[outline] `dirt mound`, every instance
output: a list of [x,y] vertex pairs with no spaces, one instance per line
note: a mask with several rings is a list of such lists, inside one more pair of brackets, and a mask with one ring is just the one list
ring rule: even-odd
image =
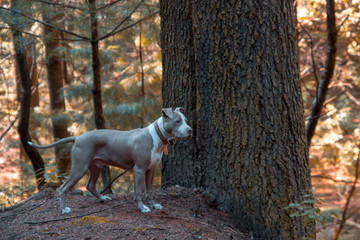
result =
[[66,204],[73,210],[70,214],[64,215],[60,214],[58,195],[51,189],[45,189],[30,200],[18,206],[0,213],[0,239],[129,239],[150,239],[154,240],[169,239],[249,239],[247,236],[238,231],[232,218],[223,212],[209,208],[202,197],[200,191],[178,187],[173,187],[155,192],[154,197],[155,201],[161,203],[164,208],[160,210],[153,210],[149,213],[143,213],[139,212],[131,194],[125,195],[112,195],[112,201],[104,203],[98,202],[93,196],[85,196],[81,193],[69,196]]

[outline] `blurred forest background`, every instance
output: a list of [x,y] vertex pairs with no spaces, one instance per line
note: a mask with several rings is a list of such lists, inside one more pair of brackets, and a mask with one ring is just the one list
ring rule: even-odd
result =
[[[16,130],[20,104],[20,74],[15,59],[12,33],[14,26],[23,33],[28,69],[32,83],[31,112],[29,131],[33,142],[40,144],[46,144],[54,141],[52,125],[56,123],[66,124],[69,135],[78,135],[86,131],[95,129],[94,108],[92,96],[93,81],[90,10],[87,1],[48,1],[44,0],[22,1],[16,19],[12,17],[15,13],[5,10],[11,6],[11,1],[1,0],[0,19],[0,129],[1,136],[0,149],[0,205],[7,206],[31,195],[36,189],[36,182],[31,164],[20,145],[20,138]],[[161,109],[161,62],[159,0],[133,0],[129,1],[109,0],[96,0],[99,41],[99,55],[101,63],[101,83],[103,112],[106,128],[124,130],[146,126],[158,117]],[[333,219],[340,215],[347,200],[356,176],[356,162],[359,153],[360,123],[360,0],[336,1],[336,22],[338,30],[336,66],[319,122],[310,147],[310,163],[312,174],[313,186],[322,211],[326,213]],[[310,114],[311,106],[324,69],[327,47],[326,0],[296,0],[299,62],[303,97],[305,105],[305,122]],[[50,56],[60,62],[61,68],[55,75],[61,76],[60,88],[57,92],[65,108],[56,110],[52,109],[50,97],[47,64]],[[46,165],[45,180],[57,182],[55,150],[40,151]],[[49,51],[47,40],[50,31],[44,22],[69,33],[60,32],[56,37],[58,44]],[[114,192],[129,192],[132,188],[129,174],[113,185]],[[351,214],[360,218],[358,198],[360,191],[353,194]],[[112,178],[116,177],[122,170],[112,169]],[[360,232],[360,224],[353,221],[352,227]],[[326,234],[332,235],[325,230],[321,232],[326,240]],[[65,147],[62,151],[69,152]],[[157,180],[159,182],[160,170]]]

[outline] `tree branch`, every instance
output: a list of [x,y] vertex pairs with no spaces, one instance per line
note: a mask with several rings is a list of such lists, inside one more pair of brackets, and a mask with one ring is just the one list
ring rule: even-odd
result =
[[71,5],[63,4],[54,2],[50,2],[42,0],[35,0],[38,2],[44,3],[46,4],[53,5],[65,8],[69,8],[71,9],[84,11],[87,9]]
[[102,194],[108,189],[112,186],[113,182],[115,181],[120,177],[124,175],[127,171],[126,170],[124,171],[112,180],[110,184],[99,193]]
[[44,22],[22,13],[18,11],[13,9],[7,8],[0,6],[0,9],[2,9],[19,15],[29,19],[35,22],[37,22],[44,25],[55,29],[62,32],[75,36],[81,39],[83,39],[88,41],[92,40],[90,38],[83,36],[80,35],[55,26],[51,24]]
[[117,34],[118,33],[119,33],[128,29],[135,26],[140,23],[146,19],[150,18],[159,13],[159,11],[157,11],[153,13],[135,22],[134,23],[120,29],[112,33],[111,35],[107,34],[103,37],[99,38],[99,41],[104,40],[104,39]]
[[129,15],[124,18],[113,30],[105,35],[99,39],[99,41],[107,38],[115,34],[113,33],[116,32],[117,29],[127,20],[131,17],[138,8],[143,2],[145,0],[141,0],[138,4]]
[[334,0],[327,0],[327,36],[328,43],[327,50],[324,73],[317,88],[316,95],[313,102],[308,124],[307,125],[306,130],[308,146],[310,146],[312,137],[313,137],[325,100],[329,85],[333,76],[334,71],[336,62],[336,51],[337,33],[335,13],[335,5]]
[[97,10],[102,10],[111,6],[119,2],[123,1],[125,0],[117,0],[115,1],[110,3],[97,8]]
[[[20,30],[12,26],[13,27],[8,28],[4,27],[3,29],[15,30],[24,34],[29,35],[33,37],[38,38],[45,39],[46,37],[42,35],[38,35],[30,32],[25,32],[27,31]],[[63,41],[87,41],[87,42],[90,40],[84,39],[79,39],[63,38],[54,38],[54,40]],[[1,61],[0,64],[2,63]]]

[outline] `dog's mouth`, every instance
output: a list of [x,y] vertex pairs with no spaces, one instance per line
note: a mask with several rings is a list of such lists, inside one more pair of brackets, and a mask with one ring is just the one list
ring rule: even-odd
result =
[[192,134],[189,134],[189,135],[184,138],[184,139],[188,139],[192,138]]
[[192,138],[192,134],[191,134],[189,135],[188,135],[184,137],[178,137],[178,139],[182,139],[186,140]]

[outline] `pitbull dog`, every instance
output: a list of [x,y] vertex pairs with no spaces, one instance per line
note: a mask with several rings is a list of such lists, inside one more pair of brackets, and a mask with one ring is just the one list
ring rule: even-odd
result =
[[150,212],[150,208],[143,204],[140,194],[142,192],[141,185],[144,178],[145,178],[146,193],[148,194],[151,207],[158,209],[162,209],[161,205],[154,202],[152,196],[152,187],[154,175],[154,170],[161,160],[164,151],[169,143],[176,139],[184,139],[191,138],[193,130],[187,123],[183,108],[177,107],[175,111],[171,108],[163,108],[161,117],[147,127],[128,131],[104,130],[95,130],[86,132],[79,136],[65,138],[51,144],[41,146],[28,142],[33,147],[43,149],[50,148],[62,143],[75,142],[72,149],[72,164],[70,174],[66,182],[61,186],[57,190],[60,196],[60,207],[62,214],[68,213],[72,210],[66,206],[66,195],[72,188],[83,176],[89,168],[90,176],[86,186],[89,192],[101,201],[108,201],[112,199],[108,197],[100,195],[95,188],[96,182],[104,165],[109,165],[114,166],[134,172],[135,199],[141,212]]

